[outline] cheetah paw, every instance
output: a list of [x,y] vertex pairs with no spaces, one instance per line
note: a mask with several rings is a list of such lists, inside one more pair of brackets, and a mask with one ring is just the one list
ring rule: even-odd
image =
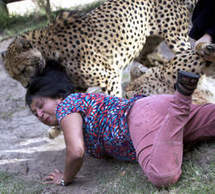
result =
[[202,42],[198,44],[195,49],[196,49],[197,53],[204,57],[207,60],[213,62],[215,62],[215,44],[203,42]]

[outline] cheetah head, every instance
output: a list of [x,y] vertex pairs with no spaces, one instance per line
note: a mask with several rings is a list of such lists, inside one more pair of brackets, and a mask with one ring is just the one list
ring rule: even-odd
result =
[[40,51],[35,48],[32,47],[29,41],[23,38],[16,38],[9,46],[7,50],[2,56],[4,65],[6,70],[11,77],[16,80],[20,82],[23,86],[23,87],[27,87],[29,83],[30,79],[35,73],[44,69],[45,65],[45,60],[42,55]]

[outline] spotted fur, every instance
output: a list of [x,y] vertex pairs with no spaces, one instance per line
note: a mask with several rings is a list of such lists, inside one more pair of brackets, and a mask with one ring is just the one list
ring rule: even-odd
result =
[[31,76],[33,76],[38,69],[41,70],[45,67],[47,59],[57,60],[66,70],[74,85],[85,89],[91,86],[97,86],[101,87],[103,91],[109,94],[118,96],[122,96],[121,85],[121,77],[122,71],[134,58],[138,56],[144,45],[147,37],[152,36],[161,36],[173,51],[181,51],[189,48],[190,46],[188,39],[189,11],[187,7],[187,2],[194,6],[197,0],[108,0],[87,14],[81,15],[77,13],[65,11],[57,17],[56,21],[45,28],[28,32],[17,37],[10,45],[3,60],[7,71],[11,77],[21,82],[22,85],[26,87],[29,82]]
[[[193,96],[194,102],[199,104],[202,103],[215,102],[214,91],[210,90],[207,86],[203,86],[205,81],[205,76],[215,76],[215,44],[203,43],[199,44],[196,50],[190,49],[177,53],[173,59],[169,60],[167,64],[159,65],[155,67],[149,69],[138,78],[131,82],[127,85],[125,94],[128,98],[132,97],[137,94],[153,95],[154,94],[164,94],[162,93],[170,94],[174,93],[174,84],[176,81],[176,76],[178,71],[181,70],[192,72],[200,75],[204,75],[203,79],[199,83],[198,87]],[[211,61],[207,60],[209,55],[212,59]]]

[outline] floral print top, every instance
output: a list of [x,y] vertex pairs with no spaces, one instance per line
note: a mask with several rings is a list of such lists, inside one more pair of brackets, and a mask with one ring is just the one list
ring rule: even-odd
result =
[[57,106],[56,115],[59,123],[63,118],[69,114],[79,112],[82,116],[83,120],[84,140],[87,153],[97,158],[101,158],[105,156],[111,156],[117,159],[122,160],[136,160],[136,154],[132,142],[130,138],[127,120],[127,115],[134,102],[138,99],[144,96],[137,96],[131,99],[125,99],[98,93],[73,93],[67,97]]

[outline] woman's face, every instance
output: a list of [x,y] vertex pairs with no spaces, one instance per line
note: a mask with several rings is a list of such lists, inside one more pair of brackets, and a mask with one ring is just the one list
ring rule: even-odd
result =
[[59,99],[54,99],[46,97],[34,97],[30,106],[30,108],[33,114],[42,122],[47,125],[52,126],[56,126],[58,123],[56,117],[56,111],[57,105],[63,100]]

